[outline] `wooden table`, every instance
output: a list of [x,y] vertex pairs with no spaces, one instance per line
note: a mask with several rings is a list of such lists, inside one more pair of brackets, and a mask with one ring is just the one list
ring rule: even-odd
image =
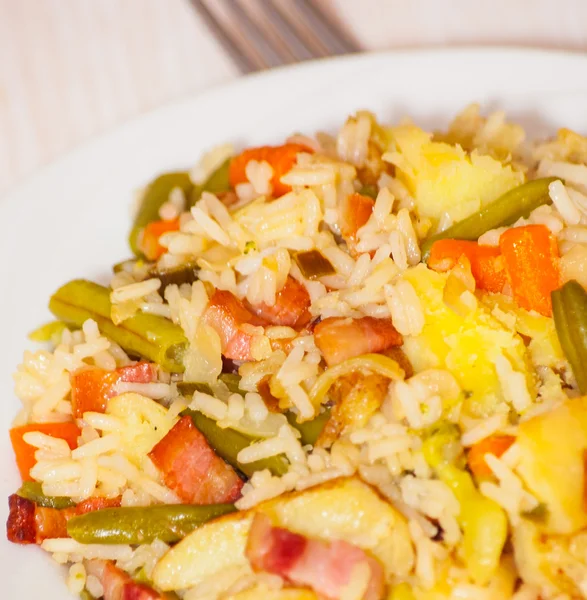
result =
[[[0,193],[4,192],[35,170],[97,133],[108,129],[123,121],[171,100],[238,76],[236,69],[185,0],[0,0]],[[366,49],[398,48],[466,44],[517,44],[587,51],[587,0],[323,0],[326,7],[335,12]]]

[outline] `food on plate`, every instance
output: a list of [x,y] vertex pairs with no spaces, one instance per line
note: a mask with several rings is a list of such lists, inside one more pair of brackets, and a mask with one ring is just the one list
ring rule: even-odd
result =
[[587,139],[564,128],[552,141],[528,141],[522,128],[496,113],[484,118],[474,104],[461,112],[445,132],[428,133],[410,122],[388,127],[364,110],[348,118],[337,134],[294,135],[279,145],[235,149],[229,144],[210,150],[193,169],[160,174],[141,191],[128,239],[131,256],[114,265],[109,286],[79,278],[61,285],[48,301],[54,319],[29,334],[40,347],[27,351],[13,378],[22,406],[9,432],[21,483],[10,497],[7,536],[12,543],[39,546],[67,568],[67,588],[85,600],[254,600],[450,600],[554,600],[587,598],[587,161]]

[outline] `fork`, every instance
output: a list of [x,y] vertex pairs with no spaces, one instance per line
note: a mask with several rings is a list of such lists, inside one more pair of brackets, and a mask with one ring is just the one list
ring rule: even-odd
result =
[[203,19],[243,73],[251,72],[310,59],[357,52],[361,50],[357,42],[325,13],[316,0],[189,0]]

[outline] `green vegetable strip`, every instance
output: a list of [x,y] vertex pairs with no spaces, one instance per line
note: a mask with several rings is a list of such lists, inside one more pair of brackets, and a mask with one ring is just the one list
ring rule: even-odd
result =
[[95,600],[94,596],[92,596],[85,588],[80,594],[80,600]]
[[570,364],[581,394],[587,394],[587,292],[576,280],[566,282],[559,290],[552,292],[553,317],[557,333],[562,349]]
[[173,284],[177,285],[190,284],[198,280],[199,267],[194,263],[189,263],[170,269],[163,270],[156,267],[152,269],[149,274],[152,277],[160,279],[161,283],[161,290],[164,290],[168,286]]
[[376,185],[369,184],[365,184],[359,191],[359,194],[369,197],[375,200],[378,194],[378,189]]
[[433,243],[441,239],[477,240],[481,235],[492,229],[513,224],[520,218],[528,216],[533,210],[546,203],[550,202],[548,191],[549,184],[557,179],[554,178],[542,178],[525,183],[507,192],[478,212],[456,223],[444,231],[425,240],[421,247],[423,260],[427,260]]
[[[178,382],[177,387],[181,394],[187,397],[193,396],[196,391],[210,395],[214,395],[212,388],[207,383],[183,382]],[[240,376],[235,374],[223,373],[219,375],[219,381],[225,384],[231,393],[237,393],[244,396],[245,392],[239,388]]]
[[228,191],[230,189],[229,172],[231,158],[229,158],[211,174],[209,178],[202,184],[193,188],[189,196],[189,205],[190,207],[194,206],[201,197],[202,193],[206,191],[216,194]]
[[298,252],[294,254],[294,258],[304,277],[313,280],[323,276],[331,275],[336,272],[330,261],[318,250],[314,249],[314,250]]
[[[290,425],[299,431],[301,435],[301,441],[303,445],[315,445],[318,438],[330,416],[330,410],[329,408],[312,420],[301,423],[297,423],[297,415],[290,411],[284,413]],[[187,382],[178,382],[178,388],[182,395],[187,396],[192,396],[196,390],[213,396],[213,392],[209,385]],[[219,380],[225,383],[231,393],[237,393],[244,396],[245,392],[239,388],[240,375],[224,373],[219,376]],[[238,468],[244,472],[243,467],[239,465]],[[248,445],[253,440],[249,440]],[[222,430],[226,433],[227,429]],[[244,436],[244,434],[237,433]]]
[[223,429],[218,426],[216,422],[197,411],[186,409],[181,415],[190,415],[197,429],[202,433],[216,453],[232,466],[244,473],[247,477],[251,477],[254,472],[268,468],[275,475],[284,475],[288,469],[288,461],[282,456],[271,457],[251,463],[241,464],[237,459],[239,452],[256,441],[255,439],[229,428]]
[[63,509],[75,506],[75,502],[68,497],[56,497],[46,496],[42,491],[42,487],[41,483],[30,481],[25,481],[17,492],[19,496],[33,502],[39,506],[43,507],[59,509]]
[[61,321],[52,321],[37,328],[28,335],[29,340],[36,342],[48,342],[61,337],[62,332],[68,327]]
[[110,317],[111,306],[109,289],[86,280],[73,280],[60,288],[50,299],[49,308],[55,316],[66,323],[80,327],[89,318],[96,321],[101,332],[119,345],[131,355],[139,356],[157,363],[164,369],[171,372],[183,372],[184,368],[182,361],[187,341],[181,328],[167,319],[159,316],[139,313],[129,318],[119,325],[114,325]]
[[133,226],[129,236],[129,244],[133,253],[137,256],[141,256],[141,252],[139,248],[139,241],[143,230],[149,223],[159,220],[159,210],[164,203],[168,200],[170,192],[177,187],[181,188],[186,196],[191,192],[193,185],[187,172],[175,172],[162,175],[158,177],[147,187],[134,220]]
[[290,411],[286,412],[285,415],[290,425],[299,431],[301,435],[300,442],[301,440],[302,445],[315,445],[331,414],[331,409],[328,408],[312,420],[301,423],[297,423],[297,415]]
[[67,534],[78,542],[88,544],[98,543],[103,544],[139,544],[150,543],[156,539],[171,543],[179,541],[198,527],[210,520],[235,511],[233,504],[217,504],[213,505],[161,505],[146,507],[133,507],[111,508],[96,511],[73,517],[67,523]]

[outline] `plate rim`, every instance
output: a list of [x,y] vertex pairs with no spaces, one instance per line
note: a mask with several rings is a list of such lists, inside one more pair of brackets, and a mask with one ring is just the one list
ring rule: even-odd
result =
[[75,157],[81,161],[84,154],[91,154],[93,149],[141,125],[141,123],[156,119],[199,101],[205,102],[206,98],[221,94],[261,82],[304,71],[326,68],[330,65],[349,64],[381,60],[393,60],[428,56],[437,62],[467,54],[488,55],[499,55],[510,54],[529,61],[546,57],[583,62],[587,65],[587,53],[579,50],[517,45],[474,45],[465,44],[456,46],[428,46],[424,48],[405,48],[367,51],[308,60],[289,65],[284,65],[261,71],[237,76],[231,79],[215,84],[195,93],[187,93],[151,109],[146,110],[121,121],[91,135],[48,162],[39,166],[0,195],[0,205],[14,202],[21,194],[25,194],[27,188],[39,186],[44,178],[51,179],[53,173],[68,167],[68,163]]

